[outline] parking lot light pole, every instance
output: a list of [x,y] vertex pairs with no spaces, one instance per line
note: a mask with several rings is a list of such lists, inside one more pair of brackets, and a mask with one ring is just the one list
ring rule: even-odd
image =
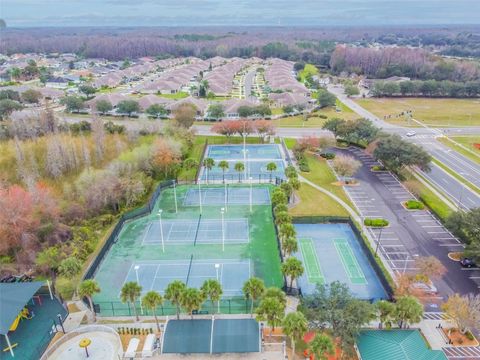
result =
[[222,251],[226,250],[225,249],[224,244],[225,246],[225,232],[224,215],[224,208],[221,208],[221,212],[222,230]]
[[376,245],[375,254],[373,255],[377,256],[377,254],[380,244],[381,238],[383,227],[380,227],[379,235],[377,237],[377,243]]
[[162,246],[162,251],[165,252],[164,243],[164,238],[162,222],[162,214],[163,210],[161,209],[160,208],[158,212],[159,216],[160,230]]

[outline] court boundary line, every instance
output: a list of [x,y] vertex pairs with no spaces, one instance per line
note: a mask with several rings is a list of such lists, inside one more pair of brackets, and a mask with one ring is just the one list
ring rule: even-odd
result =
[[[336,238],[338,239],[333,239],[334,246],[340,259],[345,272],[349,278],[350,282],[354,285],[368,285],[368,282],[364,273],[359,263],[357,258],[352,249],[347,239],[342,239]],[[339,242],[346,243],[348,246],[348,251],[352,256],[355,265],[358,270],[362,276],[361,278],[352,276],[345,262],[344,256],[342,256],[342,252],[338,246]],[[363,278],[364,282],[362,283],[355,283],[351,280],[353,279],[359,279]]]
[[309,241],[309,246],[311,246],[312,252],[312,253],[317,264],[320,276],[319,279],[321,280],[321,284],[325,284],[326,283],[326,279],[321,267],[320,262],[318,258],[316,249],[313,243],[313,238],[309,237],[303,237],[298,240],[300,244],[300,251],[302,255],[302,257],[306,266],[305,267],[307,274],[306,279],[307,277],[307,282],[310,284],[317,284],[317,282],[312,282],[309,280],[314,278],[313,276],[309,276],[310,274],[309,268],[311,270],[310,266],[307,265],[306,255],[306,250],[303,246],[307,243],[304,241]]

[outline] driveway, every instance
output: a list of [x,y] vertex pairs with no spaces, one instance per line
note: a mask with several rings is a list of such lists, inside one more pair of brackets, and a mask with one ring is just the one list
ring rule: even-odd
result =
[[[393,175],[388,172],[374,172],[370,171],[371,166],[378,164],[372,157],[356,147],[345,150],[337,150],[337,152],[345,153],[362,162],[362,166],[355,177],[359,180],[359,185],[344,187],[347,193],[363,217],[381,217],[386,219],[390,222],[389,226],[383,229],[373,229],[369,230],[379,242],[379,249],[387,260],[392,269],[398,273],[415,272],[414,259],[418,256],[426,256],[433,255],[441,261],[448,271],[443,279],[433,281],[438,290],[439,300],[444,299],[454,292],[462,294],[477,293],[480,285],[480,277],[477,279],[477,270],[467,271],[461,268],[459,264],[450,260],[447,256],[448,252],[462,250],[464,245],[444,227],[429,210],[415,211],[408,211],[401,205],[403,201],[414,198]],[[431,310],[436,308],[432,303]]]

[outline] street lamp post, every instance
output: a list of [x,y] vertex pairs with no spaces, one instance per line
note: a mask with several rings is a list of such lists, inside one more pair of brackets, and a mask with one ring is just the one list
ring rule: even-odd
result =
[[375,256],[377,256],[377,254],[380,244],[382,232],[383,228],[381,226],[379,230],[379,234],[377,238],[377,242],[375,252]]
[[228,203],[227,188],[227,184],[228,183],[224,182],[224,204],[226,212],[228,212],[227,201]]
[[222,230],[222,251],[226,250],[225,249],[224,244],[225,246],[225,232],[224,215],[224,208],[221,208],[221,212]]
[[161,209],[160,208],[158,212],[159,216],[160,230],[161,238],[162,248],[162,252],[165,252],[164,243],[164,238],[162,222],[162,214],[163,210]]

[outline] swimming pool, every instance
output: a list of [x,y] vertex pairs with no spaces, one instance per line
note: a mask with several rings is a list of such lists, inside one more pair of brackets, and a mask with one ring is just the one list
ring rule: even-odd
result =
[[348,223],[321,223],[317,224],[294,224],[297,232],[297,238],[299,242],[299,249],[295,256],[302,260],[305,270],[303,276],[297,281],[304,294],[312,294],[316,287],[317,283],[330,283],[334,281],[339,281],[347,284],[356,298],[375,301],[387,298],[387,292],[364,251],[357,237]]

